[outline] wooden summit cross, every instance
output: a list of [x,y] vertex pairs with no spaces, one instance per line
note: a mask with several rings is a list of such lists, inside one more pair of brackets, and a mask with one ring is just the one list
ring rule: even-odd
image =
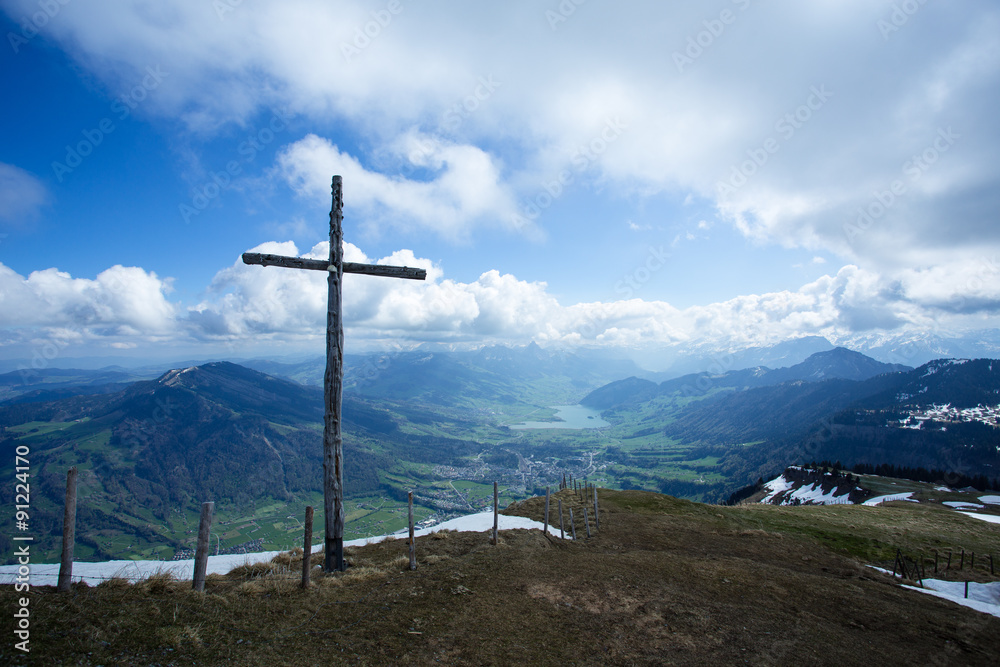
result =
[[343,358],[344,336],[342,318],[342,290],[343,272],[421,280],[426,279],[426,271],[417,268],[351,263],[343,263],[343,238],[342,225],[343,215],[342,176],[334,175],[332,182],[332,207],[330,215],[330,260],[318,260],[257,253],[246,253],[241,256],[245,264],[328,271],[327,360],[324,384],[325,405],[324,422],[324,466],[323,475],[325,522],[325,572],[342,571],[346,568],[343,557],[343,536],[345,517],[343,502],[343,447],[341,429],[341,416],[343,385]]

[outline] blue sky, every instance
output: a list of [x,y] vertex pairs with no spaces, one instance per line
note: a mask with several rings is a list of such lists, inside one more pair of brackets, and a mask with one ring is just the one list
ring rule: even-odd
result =
[[992,2],[757,2],[750,0],[679,3],[526,2],[482,3],[177,1],[171,3],[1,0],[4,137],[0,147],[0,357],[57,365],[58,356],[156,357],[273,355],[322,351],[326,283],[318,275],[241,265],[238,255],[250,249],[323,255],[333,173],[344,175],[347,259],[418,264],[431,272],[426,284],[351,276],[344,289],[349,350],[421,343],[584,345],[650,351],[702,345],[730,349],[819,334],[842,344],[875,337],[952,334],[996,327],[1000,296],[997,97],[1000,92],[1000,10]]

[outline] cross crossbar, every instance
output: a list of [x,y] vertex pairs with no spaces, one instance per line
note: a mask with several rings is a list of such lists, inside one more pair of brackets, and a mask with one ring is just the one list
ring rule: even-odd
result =
[[[336,266],[327,260],[320,260],[259,253],[243,253],[242,258],[243,262],[248,265],[277,266],[302,269],[326,271],[336,271]],[[342,262],[342,272],[418,280],[426,280],[426,270],[409,267],[385,265],[375,265],[347,262]]]

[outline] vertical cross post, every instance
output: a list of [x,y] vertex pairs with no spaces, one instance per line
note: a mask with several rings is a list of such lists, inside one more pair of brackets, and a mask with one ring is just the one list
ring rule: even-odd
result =
[[342,223],[343,219],[342,177],[336,174],[332,180],[332,205],[330,215],[330,248],[328,276],[327,351],[324,387],[325,406],[324,415],[324,470],[325,572],[346,570],[343,555],[343,534],[345,518],[343,503],[343,447],[341,427],[341,419],[343,384],[343,353],[344,341],[342,321],[343,241]]
[[344,334],[342,316],[342,286],[344,273],[350,273],[417,280],[425,280],[426,270],[408,267],[343,262],[343,208],[342,177],[337,175],[332,178],[332,205],[330,215],[330,247],[328,260],[321,260],[256,253],[244,253],[242,259],[245,264],[323,271],[328,275],[327,348],[324,390],[323,480],[324,496],[324,571],[344,571],[343,540],[345,517],[344,505],[342,419]]

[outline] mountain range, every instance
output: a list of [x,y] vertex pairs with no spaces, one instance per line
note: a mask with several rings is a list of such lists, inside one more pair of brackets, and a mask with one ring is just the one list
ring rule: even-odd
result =
[[[205,501],[215,501],[224,507],[251,507],[267,499],[282,501],[315,494],[321,488],[323,399],[321,388],[305,386],[224,361],[170,371],[155,380],[135,382],[114,393],[89,394],[45,402],[15,402],[0,408],[0,445],[6,452],[18,445],[30,449],[32,466],[32,526],[58,535],[65,471],[74,464],[80,471],[80,513],[85,553],[109,556],[97,534],[119,530],[142,536],[144,542],[178,545],[177,539],[188,530],[189,512]],[[469,454],[460,442],[398,433],[397,422],[386,412],[359,399],[348,397],[343,404],[345,474],[350,480],[349,497],[382,492],[379,472],[392,467],[386,449],[409,460],[452,463],[455,456]]]
[[[925,467],[997,479],[997,414],[1000,409],[1000,362],[939,360],[914,368],[880,362],[842,347],[821,351],[783,368],[715,369],[657,382],[630,361],[593,352],[560,354],[533,345],[521,348],[490,347],[461,353],[415,351],[348,358],[343,411],[346,490],[357,520],[389,521],[384,512],[416,489],[422,517],[477,508],[489,500],[492,481],[499,481],[510,498],[530,496],[568,475],[618,487],[656,490],[703,500],[724,500],[735,488],[809,459]],[[214,499],[232,526],[218,538],[235,544],[265,535],[278,541],[294,525],[284,517],[298,505],[319,501],[321,488],[322,388],[225,361],[173,369],[148,380],[122,369],[40,372],[21,384],[0,375],[0,385],[10,389],[0,408],[0,450],[29,447],[32,457],[32,526],[58,536],[66,469],[75,464],[80,471],[82,557],[115,557],[163,545],[177,550],[189,541],[200,502]],[[549,406],[579,403],[599,411],[612,426],[599,429],[512,430],[515,423],[553,413]],[[272,373],[298,377],[322,375],[322,365],[257,362]],[[0,465],[0,474],[12,473],[10,455]],[[0,552],[8,551],[9,540],[0,537]],[[10,487],[0,493],[13,503]]]
[[[473,351],[398,351],[367,355],[346,355],[344,364],[345,391],[371,398],[413,401],[447,407],[471,407],[485,401],[500,404],[509,404],[522,400],[575,402],[588,391],[607,382],[629,375],[656,376],[638,367],[633,361],[599,350],[578,349],[572,352],[545,349],[533,343],[523,347],[487,346]],[[285,364],[267,361],[254,360],[243,363],[248,367],[308,384],[322,385],[326,359],[318,358],[295,364]]]
[[[601,387],[580,402],[603,411],[602,415],[611,422],[642,423],[635,436],[657,435],[674,443],[699,448],[700,453],[718,457],[720,468],[732,478],[754,479],[773,472],[786,462],[822,460],[872,464],[887,463],[952,471],[955,475],[982,474],[991,479],[1000,478],[1000,414],[1000,363],[992,360],[935,360],[915,369],[882,363],[841,347],[812,355],[805,362],[783,369],[754,368],[717,374],[699,373],[657,384],[634,377]],[[668,396],[673,400],[697,398],[666,414],[661,407]]]
[[725,389],[743,390],[797,381],[804,382],[816,382],[832,379],[860,381],[882,374],[910,370],[907,366],[879,362],[864,355],[844,348],[834,349],[813,354],[800,363],[787,367],[772,369],[763,366],[720,372],[700,372],[665,381],[660,384],[634,376],[604,386],[581,399],[580,404],[603,410],[624,404],[648,400],[657,395],[666,395],[680,392],[687,396],[704,395],[714,390]]
[[[960,332],[892,332],[860,333],[827,337],[819,336],[801,336],[765,346],[750,346],[735,340],[699,341],[652,348],[591,349],[583,347],[569,348],[563,351],[547,347],[541,349],[556,356],[576,356],[586,358],[631,360],[652,379],[664,380],[705,371],[716,373],[762,366],[770,368],[788,367],[800,363],[813,354],[830,350],[839,346],[860,352],[878,361],[916,366],[941,358],[1000,358],[1000,329],[982,329]],[[31,359],[0,359],[0,373],[15,372],[30,374],[55,366],[88,370],[111,369],[138,374],[149,380],[170,369],[204,364],[208,361],[225,360],[283,377],[290,377],[305,384],[321,384],[324,359],[320,356],[259,359],[232,357],[153,361],[147,358],[113,357],[73,357],[63,354],[52,360],[37,354]],[[480,349],[461,351],[450,346],[423,344],[405,351],[413,353],[476,356]],[[346,355],[352,361],[399,356],[403,351],[389,351],[374,355]]]

